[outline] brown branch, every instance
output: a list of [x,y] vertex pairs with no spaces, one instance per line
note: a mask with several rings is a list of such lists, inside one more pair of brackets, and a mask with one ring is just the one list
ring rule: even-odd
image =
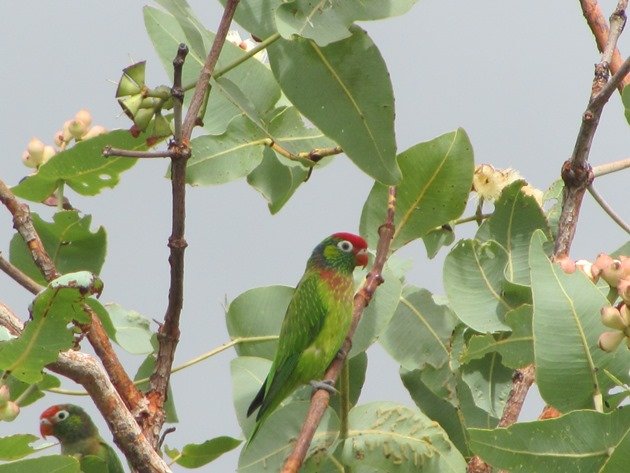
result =
[[[597,0],[581,0],[580,2],[585,19],[595,38],[598,49],[603,54],[609,41],[609,34],[610,30],[607,21],[602,12]],[[621,55],[616,47],[616,41],[614,46],[609,47],[610,56],[607,60],[610,67],[610,71],[614,74],[618,71],[623,61]],[[619,12],[624,12],[627,5],[627,1],[620,1],[612,17],[613,18],[622,16]],[[626,77],[619,85],[620,92],[626,84],[630,84],[630,77]],[[611,23],[615,24],[618,20],[611,19]]]
[[203,104],[205,96],[208,90],[210,80],[222,49],[239,0],[227,0],[225,7],[213,44],[204,64],[189,106],[187,114],[182,127],[182,139],[181,144],[187,145],[191,137],[193,128],[198,124],[198,114]]
[[630,157],[625,159],[620,160],[613,162],[604,164],[593,167],[593,173],[595,177],[598,177],[625,169],[630,168]]
[[184,94],[181,83],[183,65],[189,49],[181,44],[173,61],[174,71],[173,96],[175,100],[175,137],[169,148],[172,152],[171,161],[172,211],[172,228],[168,243],[170,250],[170,285],[167,308],[164,317],[164,322],[160,325],[157,335],[159,344],[155,367],[150,379],[150,389],[147,395],[150,403],[150,415],[143,424],[143,430],[154,446],[158,448],[161,430],[165,420],[164,405],[167,395],[174,358],[180,335],[179,324],[183,303],[184,281],[184,255],[187,244],[185,237],[185,217],[186,169],[187,161],[190,156],[190,148],[182,144],[181,114]]
[[27,290],[32,293],[36,293],[41,290],[41,286],[18,268],[5,259],[0,255],[0,269],[6,274]]
[[[142,398],[141,394],[127,374],[114,351],[112,346],[99,318],[86,304],[84,308],[91,318],[91,324],[83,324],[79,326],[85,332],[96,353],[99,357],[116,388],[130,409],[135,409]],[[31,252],[32,258],[48,282],[59,276],[54,264],[44,247],[42,242],[33,225],[29,208],[26,204],[18,202],[9,188],[0,179],[0,200],[13,215],[14,227],[24,239]],[[25,286],[31,293],[35,294],[43,288],[32,280]],[[19,278],[18,282],[27,283],[25,276]]]
[[[394,218],[396,198],[396,187],[389,187],[387,214],[386,221],[379,229],[379,239],[374,263],[363,284],[354,297],[354,306],[351,325],[339,355],[332,362],[325,374],[324,379],[336,381],[343,367],[346,357],[352,346],[352,338],[365,308],[370,302],[378,286],[383,282],[382,273],[383,267],[389,255],[389,248],[394,232]],[[317,389],[311,399],[310,407],[297,440],[281,471],[283,473],[297,473],[305,458],[312,439],[330,400],[330,393],[323,389]]]
[[[98,364],[93,356],[77,351],[71,350],[66,352],[60,353],[57,361],[47,366],[50,370],[69,378],[82,385],[89,393],[98,409],[102,414],[114,436],[114,440],[137,471],[143,473],[169,473],[170,469],[147,441],[133,416],[126,407],[108,376]],[[23,329],[23,323],[5,306],[0,303],[0,324],[8,329],[12,335],[19,336]]]
[[[568,256],[576,229],[583,197],[586,190],[593,180],[594,176],[588,160],[591,146],[604,106],[612,94],[616,84],[620,83],[630,69],[630,59],[627,59],[619,68],[608,84],[608,63],[604,60],[596,65],[591,95],[586,110],[582,116],[582,122],[571,157],[563,164],[561,174],[564,184],[562,211],[559,219],[557,236],[554,248],[554,258],[560,258]],[[619,34],[609,34],[607,45],[603,48],[605,52],[614,51]],[[619,8],[628,1],[621,0],[615,12],[616,15],[625,19],[625,13]]]

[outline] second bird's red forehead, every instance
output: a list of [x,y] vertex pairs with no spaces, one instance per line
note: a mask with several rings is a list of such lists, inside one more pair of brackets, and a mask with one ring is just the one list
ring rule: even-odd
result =
[[345,232],[339,232],[332,235],[334,237],[351,242],[354,247],[359,249],[363,248],[367,248],[367,244],[365,240],[361,237],[357,235],[351,233]]
[[61,410],[60,406],[56,405],[50,407],[43,412],[40,416],[41,419],[50,417],[54,415]]

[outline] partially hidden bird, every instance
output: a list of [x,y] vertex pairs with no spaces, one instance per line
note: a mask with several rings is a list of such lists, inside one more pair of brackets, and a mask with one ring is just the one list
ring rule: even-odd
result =
[[327,386],[321,384],[325,371],[340,350],[351,323],[354,291],[353,270],[358,266],[366,266],[368,259],[366,240],[352,233],[340,232],[329,236],[316,246],[307,262],[305,272],[297,285],[286,311],[279,335],[278,348],[268,375],[248,408],[247,417],[251,416],[257,408],[256,424],[247,442],[251,443],[265,420],[298,386],[309,383],[319,388]]
[[123,467],[119,458],[111,446],[103,440],[90,416],[79,406],[71,404],[62,404],[49,407],[40,416],[40,432],[42,437],[53,436],[59,440],[62,454],[77,457],[83,469],[91,456],[97,457],[104,461],[107,468],[107,473],[124,473]]

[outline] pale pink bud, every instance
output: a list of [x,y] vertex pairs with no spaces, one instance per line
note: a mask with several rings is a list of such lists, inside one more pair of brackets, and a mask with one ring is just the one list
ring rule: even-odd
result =
[[44,150],[45,146],[43,142],[37,138],[32,138],[29,142],[27,146],[27,151],[34,160],[41,160]]
[[45,146],[41,164],[45,164],[51,158],[56,154],[56,150],[51,146],[47,145],[48,146]]
[[54,142],[56,146],[60,148],[64,146],[65,143],[63,137],[64,139],[64,134],[63,130],[60,130],[55,133],[54,138]]
[[559,264],[561,268],[565,273],[570,274],[574,273],[576,270],[576,264],[572,259],[567,256],[564,256],[560,258],[555,260],[556,263]]
[[3,384],[0,388],[0,406],[4,406],[10,399],[10,392],[9,387],[5,384]]
[[621,277],[623,272],[621,266],[621,260],[614,259],[610,265],[603,268],[599,276],[606,281],[611,287],[616,288]]
[[12,401],[8,401],[7,404],[0,408],[0,420],[3,420],[9,422],[13,421],[19,415],[20,409],[19,405]]
[[620,280],[617,286],[617,290],[619,295],[625,303],[626,304],[630,304],[630,276],[629,278]]
[[74,118],[76,121],[82,122],[85,126],[86,129],[89,129],[92,123],[92,118],[91,114],[88,110],[82,109],[76,113],[76,114]]
[[83,140],[86,140],[103,134],[107,133],[107,129],[105,127],[98,125],[96,125],[88,130],[86,134],[83,136]]
[[70,125],[72,121],[73,120],[67,120],[63,125],[61,136],[61,140],[66,143],[69,143],[73,137],[72,133],[70,131]]
[[596,282],[601,275],[602,270],[612,264],[613,260],[608,254],[604,253],[600,253],[595,260],[592,265],[591,271]]
[[69,122],[68,129],[69,132],[75,139],[80,140],[87,131],[86,125],[82,121],[74,119]]
[[601,316],[601,320],[602,324],[610,328],[620,330],[624,330],[627,325],[626,321],[621,317],[620,311],[616,308],[611,306],[607,306],[602,308],[600,312]]
[[600,335],[598,342],[599,347],[603,350],[607,352],[614,352],[621,343],[625,337],[624,333],[620,331],[616,331],[614,332],[605,332]]
[[24,151],[22,155],[22,161],[25,166],[31,168],[36,168],[38,167],[40,163],[38,161],[34,160],[32,156],[27,152],[29,151]]
[[630,326],[630,306],[629,308],[627,304],[622,304],[619,310],[621,317],[625,323],[626,327]]

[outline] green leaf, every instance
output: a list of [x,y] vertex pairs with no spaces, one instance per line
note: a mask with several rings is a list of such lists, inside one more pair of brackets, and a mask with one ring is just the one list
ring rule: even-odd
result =
[[[350,405],[352,406],[356,404],[360,396],[365,380],[368,360],[366,352],[362,352],[346,361],[349,363],[349,397]],[[332,396],[330,399],[330,407],[334,409],[337,414],[341,416],[341,395],[337,396]],[[343,371],[337,382],[336,389],[341,390],[340,382]]]
[[442,247],[450,246],[455,240],[455,234],[452,228],[445,224],[444,226],[431,230],[422,237],[427,252],[427,256],[430,260],[434,258]]
[[[381,336],[393,317],[400,300],[402,289],[402,282],[386,264],[383,269],[382,274],[384,281],[375,294],[369,306],[364,311],[352,340],[352,347],[348,357],[352,357],[357,354],[366,350]],[[367,273],[367,269],[354,275],[359,280],[363,280]]]
[[[44,391],[52,388],[56,388],[60,386],[60,382],[58,378],[47,373],[43,373],[43,379],[34,387],[26,397],[20,400],[20,407],[23,408],[35,402],[44,396]],[[11,393],[11,400],[15,400],[23,394],[28,389],[33,385],[21,381],[10,375],[6,380],[6,383]]]
[[155,1],[171,14],[175,18],[186,37],[185,43],[194,51],[197,56],[201,57],[205,57],[207,53],[200,30],[202,31],[205,29],[198,20],[185,0],[157,0]]
[[16,434],[0,438],[0,460],[5,461],[10,461],[19,459],[32,454],[37,451],[37,450],[30,445],[39,439],[37,436],[29,434]]
[[[465,208],[472,182],[474,168],[472,146],[465,131],[460,129],[440,136],[428,142],[418,144],[398,155],[398,161],[404,177],[397,188],[397,200],[395,222],[396,228],[391,246],[394,251],[409,242],[424,236],[432,230],[460,216]],[[380,183],[375,183],[363,208],[360,227],[362,235],[366,236],[370,246],[375,246],[378,239],[377,230],[384,220],[387,212],[387,187]]]
[[166,449],[167,454],[178,464],[186,468],[198,468],[207,464],[215,460],[225,453],[234,449],[240,445],[243,441],[227,436],[221,436],[206,441],[201,444],[188,444],[183,447],[181,453],[177,450]]
[[262,161],[247,177],[247,182],[260,193],[268,202],[268,206],[271,213],[275,214],[283,207],[300,185],[305,181],[308,171],[300,166],[295,166],[287,165],[287,160],[279,156],[270,149],[265,147]]
[[[236,87],[226,87],[225,83],[219,84],[213,80],[205,115],[203,119],[205,130],[212,134],[221,134],[225,132],[229,123],[236,117],[252,111],[244,107],[242,100],[244,96],[260,116],[272,108],[280,98],[280,89],[268,67],[253,57],[221,76]],[[150,38],[169,76],[173,73],[172,61],[180,43],[187,43],[188,39],[177,18],[168,13],[152,7],[144,7],[144,15],[145,25]],[[188,55],[183,68],[183,84],[191,84],[196,82],[205,60],[205,54],[200,56],[194,48]],[[219,70],[243,57],[247,52],[226,41],[215,70]],[[216,35],[206,29],[195,19],[192,24],[202,37],[205,51],[209,51]],[[193,94],[186,94],[184,102],[188,103]],[[192,18],[189,7],[185,5],[186,15]]]
[[469,449],[467,427],[493,427],[498,423],[498,419],[492,417],[486,412],[475,405],[468,386],[460,380],[457,384],[455,400],[447,400],[438,395],[423,382],[420,370],[407,371],[402,367],[400,374],[404,385],[414,401],[423,413],[438,423],[446,432],[451,440],[464,456],[468,457],[472,455]]
[[630,255],[630,240],[610,254],[611,257],[616,258],[621,255],[627,256]]
[[135,354],[146,354],[154,352],[151,342],[152,333],[150,329],[150,321],[139,313],[133,310],[128,310],[115,303],[110,303],[105,306],[112,323],[115,330],[115,341],[124,349],[130,353]]
[[93,293],[100,293],[103,285],[99,278],[88,272],[79,272],[64,275],[54,280],[36,296],[31,306],[31,318],[25,325],[24,330],[20,336],[8,341],[0,342],[0,369],[8,371],[19,380],[29,384],[38,383],[42,378],[42,369],[49,363],[56,361],[59,353],[72,347],[74,343],[73,331],[66,327],[74,320],[84,323],[90,321],[83,308],[84,301]]
[[511,330],[505,322],[505,314],[514,308],[504,297],[503,288],[508,255],[501,245],[493,241],[483,242],[476,240],[461,240],[446,257],[443,272],[444,286],[450,305],[460,320],[473,329],[481,333]]
[[499,334],[473,335],[462,358],[464,363],[475,359],[479,359],[491,352],[498,352],[502,357],[502,364],[513,369],[517,369],[534,362],[532,327],[532,319],[533,307],[529,305],[523,305],[515,309],[507,312],[505,318],[506,323],[513,329],[510,335],[503,333]]
[[32,459],[28,459],[0,465],[0,473],[32,473],[36,472],[59,473],[81,473],[79,462],[74,456],[51,455]]
[[511,184],[503,190],[499,199],[495,204],[495,209],[491,217],[482,224],[477,233],[476,238],[482,241],[493,240],[501,244],[508,254],[508,258],[506,270],[506,277],[509,281],[520,284],[529,285],[530,281],[528,256],[531,237],[535,230],[540,229],[550,238],[550,232],[545,215],[534,197],[525,194],[521,189],[526,182],[520,180]]
[[[150,377],[154,370],[155,366],[156,357],[155,353],[152,353],[147,356],[138,369],[134,378],[134,381]],[[166,414],[166,423],[175,423],[179,422],[176,410],[176,407],[171,386],[169,385],[166,399],[164,407]],[[149,382],[145,380],[144,382],[137,384],[138,389],[145,391],[149,388]]]
[[352,408],[348,420],[349,426],[348,439],[343,443],[342,462],[354,471],[405,472],[416,472],[421,468],[423,473],[438,472],[463,472],[466,468],[466,461],[449,439],[443,429],[416,408],[410,408],[390,402],[376,402]]
[[625,86],[622,91],[622,102],[624,106],[625,110],[625,115],[626,119],[630,125],[630,86]]
[[[490,430],[470,429],[471,449],[494,467],[508,470],[515,473],[564,472],[597,472],[610,459],[617,455],[627,456],[626,440],[630,426],[630,409],[620,409],[608,414],[604,414],[592,411],[574,411],[555,419],[514,424],[508,428]],[[609,471],[621,472],[627,470],[627,462],[622,469]]]
[[135,138],[126,130],[114,130],[102,135],[77,143],[72,147],[60,152],[39,168],[37,172],[25,178],[16,186],[11,189],[16,196],[36,202],[41,202],[51,195],[57,188],[63,182],[80,195],[89,196],[97,195],[105,188],[113,188],[119,183],[121,173],[129,169],[136,163],[136,159],[125,157],[114,157],[104,158],[101,153],[106,146],[131,150],[142,151],[148,148],[145,141],[145,134]]
[[[270,112],[264,117],[264,121],[267,125],[266,132],[273,140],[277,144],[291,153],[296,154],[310,151],[317,148],[328,148],[336,146],[336,143],[326,136],[319,130],[312,125],[306,126],[301,115],[296,108],[292,107],[280,107]],[[290,160],[289,164],[293,166],[300,167],[296,162]]]
[[229,125],[225,132],[219,135],[204,135],[191,140],[192,155],[187,164],[186,182],[193,185],[202,185],[223,184],[246,176],[260,164],[263,156],[264,143],[260,140],[266,138],[252,123],[249,119],[242,117],[237,117]]
[[279,33],[286,39],[292,39],[293,35],[313,39],[319,46],[325,46],[330,43],[344,39],[352,34],[349,28],[354,21],[374,20],[401,15],[408,11],[414,4],[416,0],[370,0],[359,2],[332,2],[324,4],[310,0],[294,0],[294,1],[282,4],[276,11],[276,22]]
[[110,473],[109,470],[108,465],[104,459],[98,456],[94,455],[85,455],[80,457],[80,465],[82,473]]
[[[295,438],[297,438],[310,404],[308,401],[293,401],[272,413],[262,426],[256,437],[241,453],[238,465],[238,472],[280,471],[287,456],[293,447]],[[312,441],[307,455],[330,447],[337,439],[339,428],[339,420],[332,408],[327,408]]]
[[482,360],[474,360],[465,365],[462,370],[462,379],[469,387],[472,393],[475,404],[480,408],[487,412],[492,416],[498,418],[502,416],[503,410],[512,386],[512,380],[513,370],[505,367],[501,364],[500,357],[497,353],[487,354]]
[[599,471],[599,473],[619,473],[624,471],[630,463],[630,429],[628,429],[620,442],[616,444],[613,452],[607,452],[611,455],[605,462],[603,466]]
[[267,375],[271,366],[271,361],[263,358],[246,356],[240,356],[231,360],[230,365],[230,369],[232,382],[233,402],[237,420],[245,436],[248,437],[254,427],[255,421],[255,416],[246,417],[246,413],[249,406],[259,390]]
[[[359,28],[352,26],[352,36],[323,48],[311,41],[302,39],[294,41],[279,40],[268,48],[272,71],[289,100],[316,126],[341,146],[348,157],[367,174],[386,184],[396,184],[400,179],[400,171],[395,159],[396,147],[394,132],[394,102],[392,88],[385,63],[378,50],[367,34]],[[322,102],[322,97],[326,97],[326,101]]]
[[[289,303],[293,295],[294,289],[286,286],[270,286],[250,289],[236,297],[229,305],[226,315],[226,322],[228,333],[232,339],[278,335]],[[238,344],[235,348],[238,356],[255,356],[273,360],[277,349],[278,341],[274,340]]]
[[[242,0],[236,10],[234,18],[236,22],[252,34],[261,39],[265,39],[277,32],[275,15],[275,11],[283,2],[283,0],[266,0],[262,2],[259,0]],[[224,7],[227,0],[219,0]]]
[[[35,213],[31,213],[33,224],[42,241],[45,250],[52,259],[58,272],[63,273],[85,270],[98,274],[104,262],[106,251],[106,230],[101,226],[94,232],[90,231],[91,215],[86,215],[80,218],[78,210],[57,212],[53,217],[53,222],[47,222]],[[10,262],[40,284],[47,284],[40,271],[33,261],[31,254],[22,237],[16,233],[10,241]]]
[[545,192],[543,196],[543,205],[548,208],[546,215],[549,227],[552,233],[553,239],[555,239],[557,235],[558,222],[562,208],[562,195],[564,188],[564,183],[562,179],[558,179],[550,185],[550,186]]
[[404,368],[408,370],[424,368],[427,363],[435,368],[439,368],[448,362],[450,353],[450,338],[457,321],[454,315],[447,306],[436,304],[431,293],[426,290],[413,287],[406,287],[393,317],[387,328],[380,338],[380,343],[393,358]]
[[541,395],[545,401],[562,411],[594,407],[594,396],[599,392],[605,394],[608,387],[612,385],[611,381],[604,373],[604,368],[625,383],[629,383],[630,350],[620,349],[613,353],[607,353],[598,348],[598,337],[606,328],[601,324],[599,314],[601,307],[608,304],[606,298],[588,278],[580,271],[567,275],[545,255],[542,247],[545,237],[539,230],[532,238],[530,253],[530,261],[534,302],[533,323],[534,349],[536,364],[536,379]]

